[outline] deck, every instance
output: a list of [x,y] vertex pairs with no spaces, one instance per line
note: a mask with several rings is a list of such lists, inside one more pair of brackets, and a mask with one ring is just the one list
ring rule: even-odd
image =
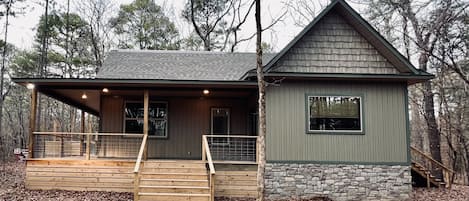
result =
[[[90,160],[60,159],[31,159],[27,161],[26,176],[26,188],[36,190],[49,190],[92,191],[134,192],[134,172],[135,160],[110,160],[112,159]],[[256,177],[257,165],[245,165],[215,164],[216,170],[214,189],[215,197],[256,197]],[[195,162],[190,160],[149,160],[142,163],[149,164],[162,170],[169,170],[164,168],[165,164],[173,170],[169,172],[162,172],[163,177],[168,177],[169,173],[178,173],[178,168],[173,164],[180,164],[177,166]],[[166,178],[167,182],[162,185],[170,186],[172,180]],[[206,175],[200,179],[207,181]],[[197,172],[191,170],[191,173]],[[145,186],[149,183],[143,183]],[[189,176],[194,174],[186,174]],[[191,185],[186,182],[187,185]]]
[[134,192],[134,200],[214,200],[214,197],[240,197],[247,198],[257,196],[257,136],[233,136],[202,135],[202,157],[198,160],[177,160],[147,159],[145,155],[147,136],[142,135],[137,151],[135,146],[130,146],[123,148],[115,147],[114,151],[122,153],[123,158],[103,157],[100,153],[99,144],[113,143],[102,140],[113,139],[106,136],[119,134],[104,134],[41,132],[36,132],[36,140],[34,153],[36,157],[27,159],[26,176],[26,185],[27,189],[43,190],[100,191],[123,192]]

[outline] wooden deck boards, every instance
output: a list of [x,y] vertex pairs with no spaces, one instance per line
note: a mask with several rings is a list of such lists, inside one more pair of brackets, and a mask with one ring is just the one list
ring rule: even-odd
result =
[[[135,164],[135,160],[88,160],[54,159],[50,160],[42,159],[33,159],[27,161],[26,176],[26,186],[28,189],[43,190],[50,190],[55,189],[77,191],[100,191],[123,192],[133,192],[134,182],[133,168]],[[226,164],[218,167],[215,178],[215,197],[255,197],[257,193],[256,178],[256,173],[254,165],[244,166]],[[172,168],[163,161],[151,161],[146,162],[158,168],[171,171],[163,171],[166,173],[183,174],[179,172],[182,167],[191,167],[191,164],[185,164],[180,167],[176,165]],[[206,179],[205,177],[199,179]]]

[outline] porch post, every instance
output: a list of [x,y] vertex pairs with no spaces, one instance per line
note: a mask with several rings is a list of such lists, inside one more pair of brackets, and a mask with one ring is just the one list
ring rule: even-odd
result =
[[[82,109],[81,112],[81,121],[80,119],[81,127],[80,132],[83,133],[85,133],[85,113]],[[79,136],[80,142],[80,146],[79,150],[80,152],[80,156],[83,156],[83,150],[84,138],[83,134]]]
[[90,152],[91,140],[92,134],[91,136],[92,130],[92,126],[91,119],[89,116],[88,121],[88,132],[86,136],[86,159],[89,160],[90,160]]
[[[148,132],[149,124],[148,126],[149,114],[148,110],[149,108],[149,92],[146,88],[146,90],[144,90],[144,119],[143,134],[147,136],[148,136]],[[147,144],[149,143],[146,143],[144,149],[144,154],[143,156],[144,160],[147,160],[147,158],[148,148],[147,150],[148,145]]]
[[36,125],[36,120],[37,96],[37,90],[38,89],[34,88],[31,90],[30,113],[29,131],[29,135],[28,152],[29,150],[28,158],[34,158],[33,152],[34,142],[34,133]]

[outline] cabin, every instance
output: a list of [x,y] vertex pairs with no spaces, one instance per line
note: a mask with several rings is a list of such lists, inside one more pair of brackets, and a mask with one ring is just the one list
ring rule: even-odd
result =
[[[216,197],[251,198],[257,195],[258,134],[257,130],[258,90],[255,69],[256,53],[241,53],[174,51],[115,50],[110,53],[94,79],[14,78],[15,82],[31,89],[31,122],[25,186],[30,189],[51,189],[97,191],[133,192],[135,200],[212,200]],[[280,52],[263,56],[265,79],[269,84],[266,90],[266,104],[267,118],[265,194],[269,200],[296,198],[328,197],[334,200],[401,200],[409,198],[412,182],[411,172],[421,169],[411,159],[407,86],[434,78],[431,74],[418,70],[343,0],[335,0],[326,8]],[[99,129],[94,131],[83,130],[79,133],[42,131],[34,128],[38,92],[78,108],[85,113],[99,117]],[[427,171],[422,171],[423,177],[430,178]],[[431,178],[435,185],[442,181]]]

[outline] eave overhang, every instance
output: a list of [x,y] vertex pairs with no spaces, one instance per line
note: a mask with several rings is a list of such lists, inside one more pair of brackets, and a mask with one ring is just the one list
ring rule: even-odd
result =
[[[409,74],[361,74],[339,73],[295,73],[281,72],[283,73],[270,72],[263,75],[267,78],[287,78],[292,79],[315,80],[345,80],[368,81],[380,81],[401,82],[405,82],[409,85],[417,83],[424,82],[435,77],[434,75],[426,73],[421,75]],[[256,77],[256,72],[248,72],[244,78],[252,77]]]
[[[226,81],[196,80],[157,80],[135,79],[76,79],[54,78],[12,78],[12,81],[25,87],[29,84],[34,84],[37,91],[48,96],[97,116],[99,116],[100,110],[100,100],[103,88],[107,88],[110,90],[129,90],[158,89],[176,90],[177,89],[196,89],[198,90],[207,88],[214,89],[222,89],[227,90],[231,89],[235,90],[240,89],[257,89],[257,83],[250,81]],[[83,93],[87,94],[88,98],[85,100],[81,98]]]

